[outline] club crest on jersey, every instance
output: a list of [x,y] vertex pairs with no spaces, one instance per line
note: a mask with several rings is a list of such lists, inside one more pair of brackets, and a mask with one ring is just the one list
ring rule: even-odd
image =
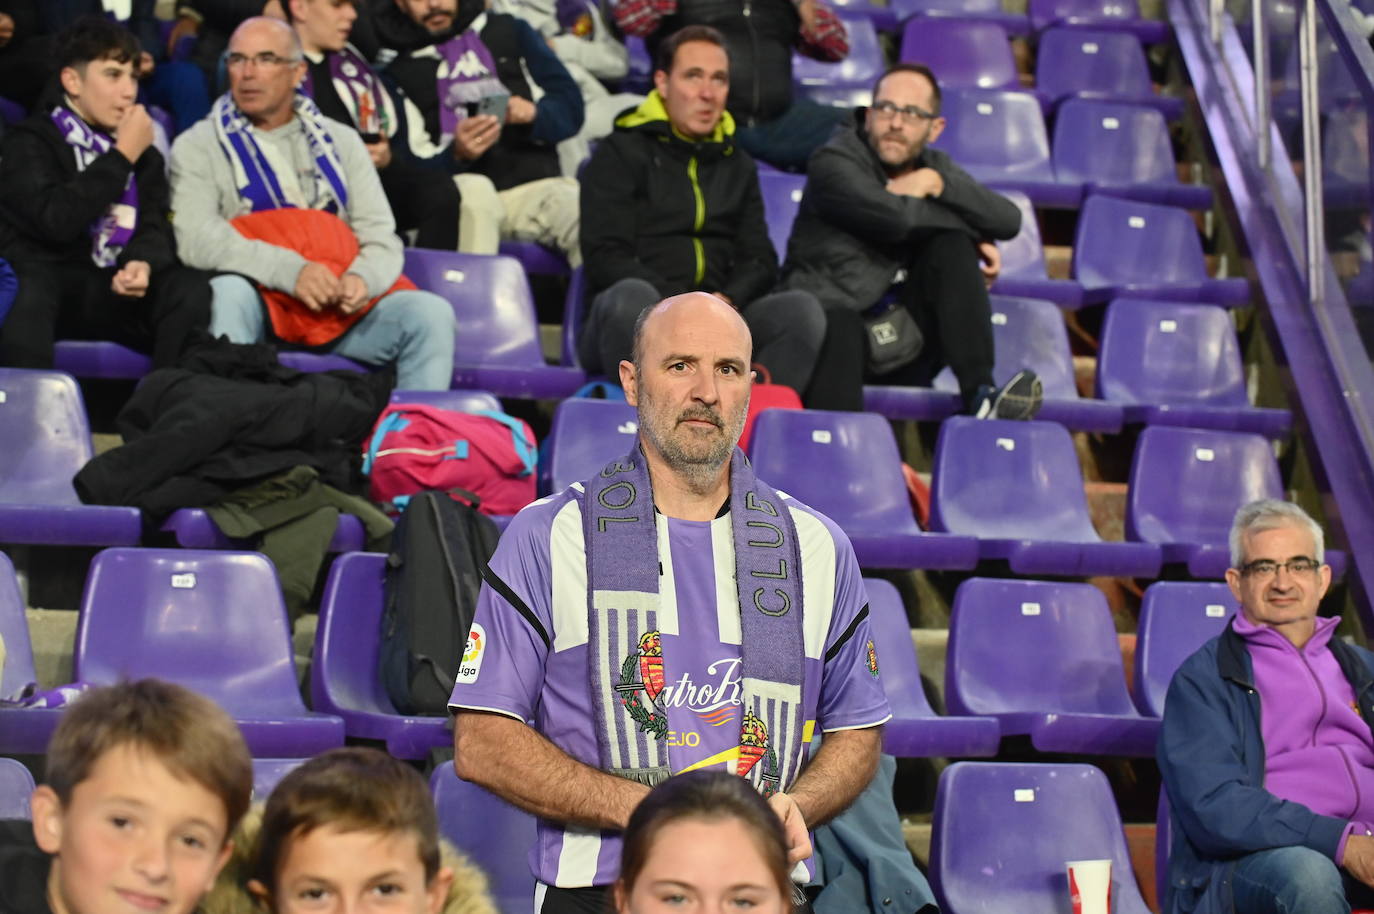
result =
[[769,735],[766,724],[753,713],[746,712],[741,729],[740,751],[736,773],[742,777],[748,776],[753,768],[762,760],[764,766],[760,786],[761,793],[766,797],[777,792],[779,779],[777,759],[775,751],[769,744]]
[[874,642],[872,639],[868,639],[866,647],[866,667],[874,679],[879,678],[879,670],[878,659]]
[[660,633],[655,630],[646,633],[639,639],[637,651],[628,655],[622,665],[620,680],[616,688],[621,703],[641,731],[659,739],[665,738],[668,731],[666,714],[658,706],[657,701],[665,685]]

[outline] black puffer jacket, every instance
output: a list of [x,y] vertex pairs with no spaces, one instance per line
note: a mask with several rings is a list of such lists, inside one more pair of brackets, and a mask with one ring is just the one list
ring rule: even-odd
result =
[[916,164],[939,172],[945,185],[939,198],[918,198],[890,193],[885,187],[890,177],[868,143],[864,127],[864,109],[857,110],[854,123],[838,128],[830,140],[811,156],[803,199],[790,237],[783,272],[783,287],[810,291],[826,306],[863,310],[878,302],[891,285],[895,274],[908,263],[924,232],[944,230],[962,231],[975,240],[1005,240],[1014,237],[1020,229],[1020,211],[1010,200],[978,183],[942,150],[926,147]]
[[767,233],[755,162],[733,143],[733,120],[726,114],[713,137],[693,143],[673,133],[661,99],[655,91],[638,107],[621,115],[611,136],[601,141],[581,176],[581,242],[588,287],[594,293],[630,276],[646,280],[665,296],[693,290],[724,292],[740,308],[769,291],[776,281],[777,259]]

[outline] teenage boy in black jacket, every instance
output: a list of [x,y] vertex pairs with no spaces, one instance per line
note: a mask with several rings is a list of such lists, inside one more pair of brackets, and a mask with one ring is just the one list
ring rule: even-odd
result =
[[734,141],[734,119],[725,110],[731,72],[721,33],[707,26],[688,26],[663,42],[653,90],[642,105],[618,117],[614,133],[600,143],[581,176],[582,249],[591,301],[588,320],[578,341],[580,359],[587,371],[614,376],[620,361],[631,357],[633,327],[641,311],[666,297],[693,290],[712,292],[739,310],[753,333],[755,359],[769,369],[775,382],[803,391],[808,384],[824,332],[824,315],[817,300],[803,289],[769,294],[777,280],[777,258],[767,232],[756,164]]
[[140,46],[128,30],[99,16],[80,20],[60,37],[58,60],[61,92],[35,115],[7,132],[0,148],[0,257],[9,261],[19,278],[19,291],[0,330],[0,364],[13,367],[51,368],[54,342],[59,335],[114,340],[151,353],[158,368],[174,363],[190,331],[208,325],[210,293],[206,275],[179,265],[168,217],[169,194],[163,157],[152,147],[152,122],[144,107],[135,103]]

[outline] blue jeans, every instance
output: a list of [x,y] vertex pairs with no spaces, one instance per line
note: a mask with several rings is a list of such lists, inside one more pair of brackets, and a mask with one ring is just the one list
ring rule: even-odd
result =
[[811,154],[828,140],[837,126],[852,118],[852,109],[824,106],[797,94],[787,110],[773,120],[748,126],[736,126],[736,143],[754,158],[763,160],[780,169],[804,173]]
[[[396,364],[398,388],[413,390],[443,390],[451,387],[456,321],[450,304],[441,297],[426,291],[398,291],[386,296],[334,343],[331,353],[373,365]],[[211,279],[213,294],[210,333],[214,336],[225,335],[233,343],[256,343],[268,338],[264,307],[254,285],[240,275],[224,274]]]
[[1349,914],[1352,901],[1368,907],[1374,902],[1374,891],[1345,874],[1330,858],[1319,852],[1303,847],[1293,846],[1252,853],[1236,861],[1231,876],[1234,910],[1248,914]]

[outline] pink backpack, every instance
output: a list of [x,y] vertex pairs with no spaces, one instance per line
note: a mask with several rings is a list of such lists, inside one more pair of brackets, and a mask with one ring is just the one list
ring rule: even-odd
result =
[[416,403],[393,403],[379,416],[364,457],[364,472],[370,476],[370,497],[375,501],[400,508],[410,496],[423,491],[465,490],[480,498],[479,510],[486,515],[512,515],[535,499],[537,450],[535,438],[527,423],[503,413],[490,411],[462,412]]

